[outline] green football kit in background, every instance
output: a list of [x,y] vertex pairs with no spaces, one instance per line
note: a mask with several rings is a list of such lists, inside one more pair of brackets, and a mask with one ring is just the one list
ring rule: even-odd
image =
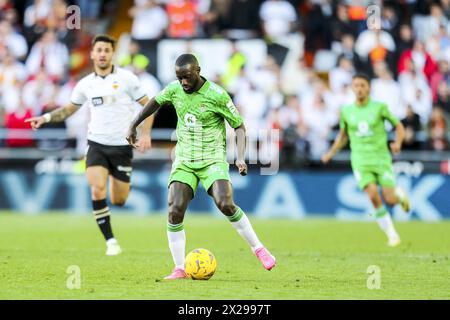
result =
[[349,137],[351,153],[351,163],[354,174],[360,188],[363,189],[370,183],[375,183],[381,186],[395,187],[395,178],[392,165],[392,159],[388,146],[387,133],[385,127],[385,120],[387,120],[395,127],[399,121],[388,109],[386,104],[374,101],[370,99],[365,105],[360,106],[353,104],[343,107],[341,112],[340,125],[341,129],[345,129]]

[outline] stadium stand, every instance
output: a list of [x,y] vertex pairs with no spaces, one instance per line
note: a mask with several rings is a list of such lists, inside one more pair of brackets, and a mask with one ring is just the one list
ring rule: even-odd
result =
[[[169,79],[163,75],[162,51],[167,42],[184,41],[190,51],[202,40],[205,46],[216,44],[218,40],[226,40],[228,45],[223,66],[216,66],[218,74],[210,72],[211,80],[217,81],[229,91],[251,129],[281,129],[279,148],[312,160],[316,160],[328,147],[337,129],[340,108],[353,99],[349,84],[356,70],[370,74],[373,97],[387,103],[392,112],[401,119],[407,129],[406,152],[403,157],[417,157],[431,151],[439,153],[449,150],[450,92],[450,1],[384,1],[220,0],[143,0],[128,1],[106,0],[50,0],[0,1],[0,154],[12,155],[13,149],[22,149],[19,154],[23,155],[44,150],[64,149],[75,157],[82,155],[87,112],[83,112],[56,128],[48,128],[35,133],[21,121],[30,115],[38,115],[63,104],[74,82],[89,71],[89,49],[91,37],[96,33],[111,33],[119,38],[117,62],[139,74],[150,95],[154,95]],[[158,114],[153,137],[161,143],[146,157],[155,157],[170,146],[171,132],[176,123],[176,116],[170,108]],[[69,30],[66,25],[67,7],[77,4],[81,9],[81,30]],[[243,49],[246,41],[258,41],[263,44],[263,59],[256,59]],[[372,4],[378,5],[380,29],[368,28],[369,14],[365,7]],[[286,166],[291,162],[308,163],[294,156],[286,158]],[[348,154],[344,152],[341,159],[348,159]]]

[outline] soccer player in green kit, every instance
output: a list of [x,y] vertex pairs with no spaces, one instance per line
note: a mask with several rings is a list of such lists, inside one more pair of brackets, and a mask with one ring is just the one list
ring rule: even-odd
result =
[[243,211],[234,203],[232,187],[229,174],[229,166],[226,160],[226,141],[225,120],[235,129],[237,145],[237,156],[236,165],[241,175],[247,175],[247,166],[245,162],[245,146],[246,136],[244,123],[238,111],[227,92],[216,84],[207,80],[200,75],[200,67],[194,55],[190,54],[183,54],[177,58],[175,65],[176,80],[172,82],[146,105],[130,126],[127,140],[133,147],[136,142],[136,129],[139,124],[154,113],[162,106],[169,104],[173,105],[177,114],[177,132],[176,158],[173,163],[169,179],[168,212],[167,232],[169,245],[175,266],[174,271],[164,279],[178,279],[187,278],[184,269],[186,239],[183,224],[185,212],[189,203],[194,196],[200,180],[219,209],[229,220],[233,226],[249,245],[266,270],[270,270],[276,265],[276,260],[260,242],[249,220]]
[[[396,130],[396,140],[389,145],[392,153],[396,154],[400,152],[405,133],[403,125],[388,109],[386,104],[374,101],[370,97],[370,80],[365,74],[355,74],[352,80],[352,88],[356,97],[356,103],[342,107],[340,121],[340,131],[330,150],[322,156],[322,163],[328,163],[334,155],[350,141],[351,157],[351,163],[354,175],[358,182],[359,187],[367,193],[375,209],[374,215],[380,227],[386,234],[388,238],[388,245],[393,247],[400,244],[400,238],[394,227],[391,217],[382,200],[389,206],[400,204],[406,213],[410,210],[408,197],[404,191],[396,186],[391,157],[388,147],[387,135],[384,122],[388,120]],[[377,187],[380,186],[382,191],[382,198]]]

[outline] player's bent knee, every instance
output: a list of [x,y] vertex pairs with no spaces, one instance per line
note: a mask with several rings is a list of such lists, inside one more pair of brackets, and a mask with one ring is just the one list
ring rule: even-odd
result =
[[389,195],[384,197],[385,199],[386,204],[390,206],[395,206],[398,202],[398,200],[396,196],[392,195]]
[[228,199],[226,200],[221,200],[217,202],[217,206],[218,208],[224,215],[231,216],[234,214],[237,208],[233,201]]
[[106,186],[91,186],[91,193],[93,200],[100,200],[105,198],[106,196]]
[[122,207],[126,204],[126,200],[128,199],[124,198],[126,199],[111,199],[111,203],[116,206]]

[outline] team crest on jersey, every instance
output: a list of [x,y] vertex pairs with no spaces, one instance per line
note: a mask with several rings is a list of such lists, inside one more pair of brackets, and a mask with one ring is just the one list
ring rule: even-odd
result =
[[201,111],[199,112],[204,112],[206,109],[204,105],[201,105],[199,109]]
[[113,88],[116,89],[120,86],[119,85],[117,81],[114,81],[112,85]]

